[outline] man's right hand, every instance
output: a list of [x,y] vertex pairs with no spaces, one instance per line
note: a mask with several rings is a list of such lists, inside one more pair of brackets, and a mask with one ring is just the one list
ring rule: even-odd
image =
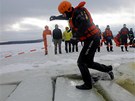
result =
[[50,21],[55,20],[69,20],[69,18],[62,16],[64,15],[60,15],[58,16],[52,16],[50,17]]
[[51,16],[50,19],[50,21],[55,20],[56,16]]

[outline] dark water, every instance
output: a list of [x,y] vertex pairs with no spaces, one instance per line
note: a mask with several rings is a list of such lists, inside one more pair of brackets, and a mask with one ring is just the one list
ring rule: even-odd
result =
[[16,44],[20,44],[33,43],[38,43],[43,41],[43,39],[39,39],[35,40],[30,40],[18,41],[12,41],[4,42],[0,42],[0,45],[5,45]]

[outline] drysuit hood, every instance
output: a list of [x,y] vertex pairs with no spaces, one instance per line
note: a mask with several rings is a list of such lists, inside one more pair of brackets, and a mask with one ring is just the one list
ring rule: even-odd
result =
[[86,3],[87,2],[83,1],[79,3],[77,7],[76,5],[76,8],[80,8],[84,6]]

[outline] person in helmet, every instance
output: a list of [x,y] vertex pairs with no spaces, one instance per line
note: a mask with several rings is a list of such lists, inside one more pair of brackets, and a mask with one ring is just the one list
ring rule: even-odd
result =
[[84,44],[79,56],[77,63],[81,73],[84,84],[75,86],[77,89],[86,90],[92,89],[92,78],[90,73],[88,69],[89,68],[98,70],[104,72],[108,73],[112,80],[113,78],[114,80],[114,76],[112,71],[113,69],[111,65],[107,66],[106,65],[95,62],[94,61],[94,57],[96,50],[98,47],[100,43],[100,38],[98,36],[99,31],[97,27],[95,25],[90,14],[86,8],[84,6],[86,2],[80,2],[78,6],[76,7],[72,7],[72,4],[70,2],[66,1],[62,1],[59,5],[58,7],[58,11],[63,15],[55,16],[51,16],[50,19],[51,21],[57,19],[65,20],[69,20],[70,27],[76,34],[76,36],[79,40],[84,42]]

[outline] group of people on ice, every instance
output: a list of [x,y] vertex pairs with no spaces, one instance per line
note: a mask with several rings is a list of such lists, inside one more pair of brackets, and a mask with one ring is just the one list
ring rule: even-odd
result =
[[[94,58],[96,50],[99,48],[100,44],[100,36],[101,32],[98,27],[94,24],[93,20],[89,11],[84,7],[86,3],[85,1],[81,2],[75,7],[73,7],[71,3],[69,1],[65,0],[64,0],[59,4],[58,8],[58,12],[59,11],[61,15],[56,16],[52,16],[50,17],[50,21],[57,20],[66,20],[69,22],[70,30],[66,30],[67,32],[71,31],[73,35],[75,32],[75,38],[80,41],[83,41],[83,46],[78,58],[77,63],[79,69],[84,83],[80,85],[76,85],[76,88],[82,90],[88,90],[92,89],[93,85],[92,84],[92,79],[93,79],[90,73],[89,68],[92,69],[107,73],[111,80],[115,79],[114,78],[113,69],[112,65],[105,65],[94,61]],[[112,31],[111,31],[109,26],[108,25],[103,34],[103,37],[107,45],[107,50],[109,51],[113,51],[112,43],[112,39],[116,39],[112,37]],[[120,30],[120,33],[118,37],[117,38],[117,42],[118,42],[123,45],[125,45],[125,49],[127,50],[127,34],[129,34],[129,32],[124,23],[124,27]],[[54,41],[55,46],[58,42],[59,43],[58,39]],[[60,30],[58,28],[56,32],[60,32]],[[55,30],[54,28],[53,33],[54,35]],[[55,26],[56,29],[59,26]],[[59,36],[62,37],[62,35]],[[120,48],[123,49],[123,47]],[[61,52],[60,49],[59,52]]]
[[57,54],[57,53],[62,54],[62,50],[61,45],[62,41],[65,42],[65,49],[66,53],[74,52],[74,51],[78,52],[78,42],[80,42],[76,39],[75,34],[75,32],[73,35],[69,27],[65,27],[65,31],[61,32],[63,31],[59,28],[58,24],[56,24],[54,29],[52,32],[46,24],[45,29],[43,32],[43,39],[44,43],[45,55],[49,54],[48,53],[48,50],[47,45],[48,47],[47,40],[47,35],[51,35],[52,37],[52,38],[54,45],[54,53]]
[[[121,28],[118,34],[114,37],[109,25],[106,26],[108,27],[106,27],[104,32],[102,34],[100,28],[99,31],[100,29],[99,37],[101,41],[100,41],[101,43],[99,47],[98,48],[98,52],[100,52],[100,46],[104,45],[103,44],[103,42],[106,46],[107,51],[109,52],[113,52],[113,41],[111,40],[115,40],[114,41],[116,45],[116,46],[121,47],[121,51],[124,52],[124,48],[125,46],[125,51],[128,51],[128,46],[133,47],[135,47],[134,36],[133,30],[131,27],[130,30],[126,27],[126,24],[123,24],[123,28]],[[128,44],[128,38],[130,42]],[[97,24],[97,28],[99,28],[98,26]]]
[[[123,27],[118,33],[114,39],[114,40],[116,44],[116,46],[121,46],[121,51],[124,52],[124,48],[125,46],[125,51],[128,51],[127,47],[128,49],[128,46],[133,47],[135,47],[135,42],[133,30],[131,27],[130,30],[126,27],[126,24],[123,24]],[[128,38],[130,42],[128,44]]]
[[[43,32],[43,39],[44,41],[45,55],[49,54],[48,53],[47,44],[47,40],[46,35],[52,35],[53,40],[54,44],[54,53],[57,54],[57,49],[59,52],[60,55],[62,53],[61,44],[63,40],[65,43],[65,49],[66,53],[74,52],[75,49],[77,53],[78,51],[78,44],[79,40],[76,37],[76,33],[71,31],[69,27],[65,27],[65,31],[63,33],[62,31],[59,27],[58,24],[56,24],[54,29],[51,33],[51,31],[47,25],[45,26],[45,30]],[[101,31],[98,25],[95,26],[99,29],[99,31],[98,36],[100,40],[100,44],[97,49],[98,52],[100,52],[100,49],[103,44],[103,42],[106,46],[107,51],[109,52],[113,52],[113,39],[114,41],[116,45],[116,46],[121,47],[121,51],[124,52],[124,47],[126,52],[127,50],[128,52],[128,47],[129,45],[133,47],[134,47],[134,35],[133,30],[131,27],[130,30],[126,27],[126,24],[124,24],[123,27],[115,37],[114,37],[109,25],[107,25],[104,32],[101,32]],[[128,44],[128,40],[129,38],[129,42]],[[57,48],[58,46],[58,50]]]

